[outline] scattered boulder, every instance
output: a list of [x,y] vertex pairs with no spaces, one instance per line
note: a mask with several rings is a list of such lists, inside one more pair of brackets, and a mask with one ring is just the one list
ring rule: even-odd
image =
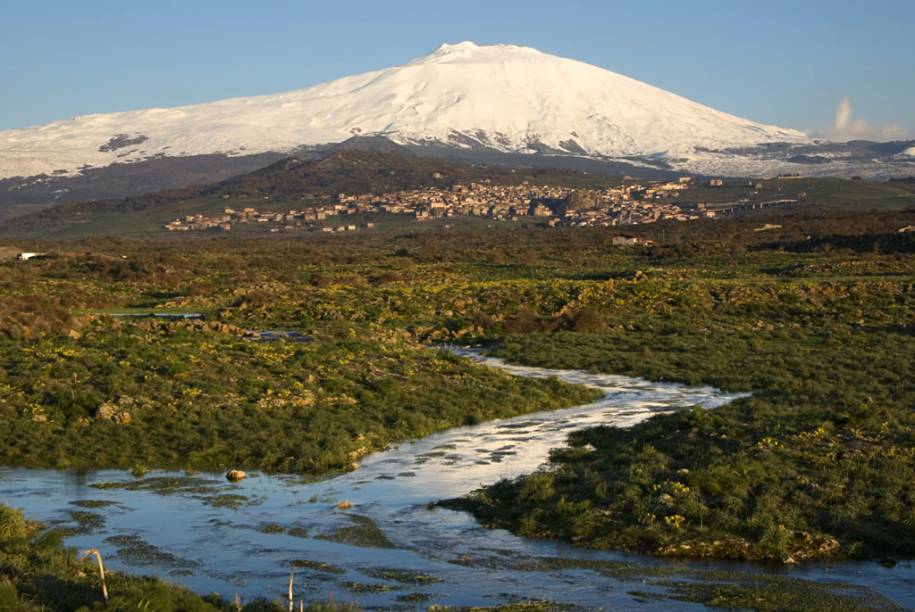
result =
[[347,454],[347,457],[353,464],[358,466],[359,465],[355,462],[369,453],[369,449],[365,446],[360,446],[355,449]]
[[115,415],[120,411],[117,405],[111,402],[104,402],[97,408],[96,415],[96,419],[103,420],[113,420]]
[[311,391],[303,388],[296,397],[291,400],[293,405],[298,408],[308,408],[314,406],[316,399],[315,394]]
[[341,510],[347,510],[353,507],[352,506],[352,505],[349,501],[343,500],[337,504],[337,508]]
[[123,409],[125,406],[132,405],[132,399],[123,397],[114,402],[104,402],[97,408],[95,416],[96,420],[107,420],[115,423],[119,425],[126,425],[132,422],[132,417],[131,413]]
[[226,479],[231,482],[236,482],[241,480],[247,477],[247,473],[242,470],[236,469],[231,469],[226,474]]

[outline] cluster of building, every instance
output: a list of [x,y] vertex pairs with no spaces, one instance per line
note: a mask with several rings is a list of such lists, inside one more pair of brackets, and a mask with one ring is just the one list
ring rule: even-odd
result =
[[340,215],[361,212],[342,204],[329,204],[331,205],[279,212],[259,211],[255,208],[247,207],[239,211],[226,207],[220,215],[208,216],[199,213],[178,218],[165,224],[164,228],[170,231],[198,231],[205,230],[228,231],[235,225],[266,224],[272,232],[287,231],[305,228],[314,228],[326,232],[347,232],[356,231],[361,228],[372,228],[376,225],[372,222],[367,222],[360,225],[349,223],[337,225],[325,225],[315,228],[315,224]]
[[556,206],[571,195],[572,188],[544,185],[494,185],[488,182],[453,185],[450,189],[440,188],[431,188],[399,191],[380,195],[338,195],[338,202],[359,210],[408,215],[418,220],[459,216],[475,216],[491,218],[495,220],[509,220],[527,216],[552,217],[552,206]]
[[644,184],[640,183],[629,183],[616,188],[612,188],[590,193],[591,202],[585,202],[574,208],[566,208],[557,219],[557,224],[561,224],[579,227],[596,226],[608,227],[652,223],[660,221],[686,221],[715,216],[714,212],[706,210],[701,206],[684,204],[679,202],[682,192],[688,188],[691,182],[690,177],[683,177],[676,181]]
[[229,230],[237,224],[268,224],[272,232],[294,230],[302,228],[326,232],[344,232],[373,227],[374,223],[356,223],[335,224],[346,215],[370,215],[376,213],[407,215],[418,221],[460,216],[472,216],[511,221],[531,217],[541,219],[549,226],[571,226],[575,227],[635,225],[667,220],[684,221],[715,216],[715,211],[700,205],[680,204],[678,200],[691,181],[688,176],[675,181],[648,183],[625,183],[618,187],[594,190],[524,183],[517,185],[495,185],[488,181],[459,184],[449,188],[429,188],[405,190],[381,194],[339,194],[333,203],[284,212],[269,212],[248,208],[238,211],[226,207],[221,215],[209,216],[198,214],[175,219],[163,226],[170,231]]

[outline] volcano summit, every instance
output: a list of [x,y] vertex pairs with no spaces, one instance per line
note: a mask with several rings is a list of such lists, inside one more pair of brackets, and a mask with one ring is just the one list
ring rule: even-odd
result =
[[[8,190],[58,182],[61,193],[67,191],[66,178],[97,175],[100,169],[115,167],[125,179],[117,184],[130,186],[132,172],[145,172],[144,190],[175,185],[176,160],[205,156],[207,166],[196,179],[215,180],[233,162],[238,170],[268,163],[280,155],[318,150],[352,139],[388,141],[407,148],[463,155],[561,156],[677,172],[734,175],[761,175],[789,172],[805,174],[894,174],[875,161],[871,150],[814,141],[804,132],[757,123],[719,111],[617,73],[574,60],[553,56],[528,47],[505,45],[482,46],[465,42],[439,47],[436,51],[397,67],[370,72],[287,93],[231,99],[196,105],[83,116],[35,127],[0,132],[0,176]],[[911,173],[911,159],[897,154],[913,143],[901,143],[898,151],[888,151],[886,163],[908,167],[896,173]],[[150,167],[169,162],[173,183],[150,174]]]

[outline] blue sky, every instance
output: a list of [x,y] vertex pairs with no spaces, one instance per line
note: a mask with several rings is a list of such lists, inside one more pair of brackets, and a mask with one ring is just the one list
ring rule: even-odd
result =
[[0,102],[0,129],[27,126],[82,114],[185,104],[294,89],[364,71],[400,64],[430,51],[443,42],[509,43],[527,45],[619,72],[739,116],[829,135],[839,103],[848,98],[839,129],[857,136],[891,137],[915,136],[915,3],[910,0],[756,2],[693,0],[689,2],[645,0],[628,2],[559,0],[514,2],[502,0],[338,2],[199,0],[141,2],[98,0],[72,1],[0,0]]

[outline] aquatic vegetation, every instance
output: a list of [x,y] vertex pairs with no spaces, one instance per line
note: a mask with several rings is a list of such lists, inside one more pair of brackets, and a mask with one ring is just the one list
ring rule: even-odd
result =
[[667,577],[677,573],[690,573],[684,568],[674,568],[669,565],[654,565],[642,563],[585,559],[570,557],[550,557],[540,556],[536,557],[517,555],[512,551],[494,551],[502,554],[479,556],[462,555],[450,561],[456,565],[531,572],[563,570],[590,570],[618,580],[626,580],[656,577]]
[[104,515],[97,513],[85,511],[68,510],[67,513],[74,524],[75,522],[75,527],[64,529],[70,535],[90,533],[101,529],[105,524],[105,519]]
[[76,500],[69,502],[73,505],[83,508],[101,508],[118,505],[118,502],[107,500],[101,500],[88,499],[84,500]]
[[131,491],[150,491],[160,495],[189,494],[208,494],[221,485],[219,481],[206,478],[186,476],[158,476],[132,480],[94,483],[90,486],[99,489],[121,489]]
[[383,593],[392,590],[392,586],[386,584],[370,583],[362,583],[351,581],[341,583],[342,586],[355,593]]
[[[109,598],[107,605],[103,604],[98,573],[93,560],[77,560],[73,550],[62,546],[60,531],[47,531],[42,524],[25,520],[21,513],[0,503],[0,609],[14,611],[105,609],[114,610],[179,610],[191,612],[236,612],[236,603],[212,595],[203,597],[155,578],[131,576],[124,573],[105,571]],[[110,537],[110,542],[118,547],[118,555],[137,556],[130,563],[173,566],[177,572],[187,568],[190,562],[177,559],[133,535]],[[309,603],[304,607],[311,612],[354,612],[357,608],[349,604],[323,600]],[[260,598],[243,602],[242,612],[284,612],[286,606]]]
[[[896,610],[901,608],[868,588],[839,582],[819,583],[756,570],[732,571],[666,564],[652,565],[644,563],[552,557],[533,557],[506,554],[486,557],[462,557],[451,561],[459,565],[485,567],[497,570],[544,572],[559,570],[587,570],[619,580],[638,580],[651,587],[651,591],[634,591],[629,594],[646,601],[684,601],[703,604],[717,608],[768,610]],[[536,601],[519,605],[540,605]]]
[[258,502],[252,500],[248,496],[236,494],[222,494],[206,498],[206,503],[214,507],[225,507],[235,509],[247,505],[251,505]]
[[330,533],[317,535],[316,538],[357,546],[372,548],[394,548],[393,544],[371,518],[363,515],[349,514],[348,517],[352,525],[339,528]]
[[287,534],[294,537],[304,538],[308,538],[310,533],[308,529],[303,527],[298,526],[294,526],[288,529]]
[[508,604],[485,607],[454,608],[446,606],[433,606],[429,607],[430,611],[442,612],[450,610],[460,610],[469,612],[478,611],[515,612],[547,612],[569,610],[582,610],[582,607],[545,600],[524,600],[519,597],[520,601]]
[[303,568],[323,573],[334,574],[341,574],[345,573],[345,569],[339,566],[325,562],[306,559],[295,559],[290,562],[290,566],[296,568]]
[[[20,512],[0,504],[0,608],[7,610],[74,610],[82,607],[93,608],[102,605],[98,572],[92,561],[78,561],[71,550],[61,545],[61,534],[56,531],[46,531],[41,524],[25,520]],[[141,604],[148,609],[178,609],[199,612],[231,611],[227,602],[211,598],[204,599],[182,588],[172,586],[153,578],[128,576],[117,572],[108,572],[106,577],[109,595],[108,609],[137,609]]]
[[198,564],[192,561],[181,559],[147,542],[141,537],[137,535],[116,535],[105,539],[106,543],[114,545],[117,551],[117,557],[127,564],[138,566],[163,566],[187,568]]
[[403,584],[433,584],[443,581],[438,577],[424,572],[412,570],[393,568],[372,568],[362,571],[365,575],[382,580],[394,581]]
[[430,594],[418,592],[413,593],[409,593],[400,595],[397,596],[397,601],[407,603],[418,603],[428,601],[433,598]]
[[666,589],[662,594],[646,594],[648,598],[699,603],[715,608],[726,609],[773,611],[795,610],[799,611],[814,610],[826,611],[830,610],[869,611],[896,610],[900,612],[905,609],[875,595],[867,589],[845,584],[818,584],[779,576],[752,575],[731,582],[666,580],[653,583]]

